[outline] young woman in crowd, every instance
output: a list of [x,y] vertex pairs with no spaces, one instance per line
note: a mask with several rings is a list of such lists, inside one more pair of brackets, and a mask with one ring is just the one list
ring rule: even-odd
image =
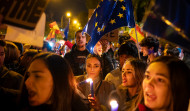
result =
[[119,104],[119,111],[130,111],[135,108],[135,104],[137,104],[137,99],[136,99],[138,94],[141,89],[141,87],[143,79],[147,64],[145,63],[147,62],[137,59],[132,58],[127,60],[126,61],[122,68],[122,84],[118,86],[116,90],[111,92],[109,99],[112,100],[116,100]]
[[5,53],[6,57],[5,55],[4,65],[10,70],[17,71],[17,70],[19,63],[19,59],[20,55],[18,47],[12,42],[6,42],[7,46],[6,44],[6,49]]
[[93,81],[94,97],[92,97],[90,90],[90,85],[89,83],[81,84],[78,85],[80,91],[85,95],[86,99],[89,99],[91,108],[95,110],[106,110],[104,109],[108,108],[109,103],[108,102],[108,97],[110,92],[115,89],[113,84],[110,83],[106,81],[102,80],[102,65],[101,58],[98,56],[94,54],[90,54],[87,56],[86,63],[86,75],[77,76],[76,79],[78,83],[82,83],[80,82],[87,80],[85,79],[91,78]]
[[33,59],[27,70],[24,81],[23,88],[21,95],[21,102],[20,106],[23,111],[87,111],[88,109],[87,105],[84,104],[81,98],[78,93],[74,80],[74,76],[70,66],[66,61],[65,59],[58,55],[57,55],[50,53],[38,53]]
[[102,79],[104,79],[107,74],[113,70],[113,66],[111,57],[107,56],[109,55],[105,53],[103,53],[102,46],[101,42],[99,40],[94,47],[93,53],[97,55],[102,58]]
[[101,57],[103,53],[102,48],[102,44],[98,41],[94,47],[94,51],[93,49],[94,54],[99,55]]
[[170,56],[161,56],[156,59],[150,63],[150,64],[146,70],[145,75],[145,77],[142,84],[143,88],[142,95],[139,96],[139,102],[142,104],[139,104],[137,110],[144,111],[187,111],[188,106],[190,97],[190,72],[186,64],[177,58]]

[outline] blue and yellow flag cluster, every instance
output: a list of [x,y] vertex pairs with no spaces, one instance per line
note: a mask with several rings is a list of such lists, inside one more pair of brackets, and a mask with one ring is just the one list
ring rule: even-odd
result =
[[86,46],[90,53],[93,53],[93,49],[95,45],[103,35],[113,30],[123,26],[127,26],[131,28],[131,27],[135,27],[135,23],[134,19],[132,3],[131,0],[101,0],[101,1],[95,10],[93,14],[83,30],[83,32],[85,32],[91,36],[91,39]]

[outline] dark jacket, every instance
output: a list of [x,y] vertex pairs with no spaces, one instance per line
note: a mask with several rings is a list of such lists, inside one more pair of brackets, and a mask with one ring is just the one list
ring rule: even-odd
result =
[[101,79],[105,79],[106,75],[114,69],[114,67],[113,63],[112,58],[108,53],[104,53],[101,58],[102,58],[102,62],[103,66],[102,68],[103,74],[103,78]]
[[21,83],[23,79],[23,76],[20,74],[16,72],[9,70],[4,66],[0,69],[0,87],[2,87],[10,89],[19,90],[20,88]]
[[85,62],[87,55],[88,57],[89,51],[87,49],[83,51],[78,51],[76,47],[76,46],[75,44],[72,48],[72,50],[68,53],[65,54],[64,58],[68,61],[71,66],[72,69],[75,76],[82,75],[84,73],[85,69]]
[[20,89],[23,78],[23,76],[16,72],[9,70],[4,66],[0,69],[0,101],[1,109],[7,108],[6,109],[5,111],[8,111],[14,109],[15,111],[17,101],[17,97],[20,93]]
[[[90,110],[87,104],[84,103],[82,99],[78,94],[74,94],[71,102],[71,111],[89,111]],[[20,109],[20,111],[55,111],[52,106],[53,105],[42,104],[44,105],[36,106],[30,106],[28,105],[23,108]],[[22,108],[22,103],[21,106]]]

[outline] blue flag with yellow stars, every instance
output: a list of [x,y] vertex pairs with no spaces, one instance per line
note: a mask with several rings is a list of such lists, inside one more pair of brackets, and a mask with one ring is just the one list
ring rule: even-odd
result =
[[127,26],[131,28],[135,26],[135,24],[133,12],[133,8],[131,0],[101,0],[101,1],[95,10],[93,14],[83,30],[83,31],[91,36],[91,40],[88,43],[86,47],[89,51],[91,53],[93,53],[93,49],[95,45],[100,39],[102,36],[111,31],[118,28],[123,26]]
[[64,31],[65,39],[69,38],[68,37],[69,27],[69,23],[68,23]]

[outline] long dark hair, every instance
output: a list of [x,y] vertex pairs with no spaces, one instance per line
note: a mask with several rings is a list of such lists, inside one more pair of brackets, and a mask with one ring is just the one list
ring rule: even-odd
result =
[[151,63],[157,62],[161,62],[167,65],[170,75],[170,81],[172,93],[173,101],[173,111],[187,111],[189,103],[190,95],[190,71],[186,64],[182,61],[175,57],[167,56],[163,56],[156,59],[152,62]]
[[[74,92],[75,94],[75,89],[76,85],[75,84],[74,75],[70,66],[65,59],[58,55],[50,53],[38,53],[33,59],[31,63],[35,60],[39,59],[44,61],[45,64],[51,73],[53,78],[53,83],[54,83],[53,87],[53,91],[52,95],[50,99],[52,104],[51,103],[52,109],[54,111],[71,111],[71,103]],[[26,89],[24,82],[23,84],[23,89],[22,93],[27,93]],[[24,81],[26,81],[27,77],[27,75],[25,75],[25,77]],[[22,96],[21,98],[21,102],[23,102],[22,100]]]
[[[190,95],[190,71],[186,64],[182,61],[175,57],[169,56],[160,56],[151,62],[150,64],[157,62],[161,62],[165,64],[166,64],[167,67],[169,71],[170,76],[170,80],[172,96],[172,102],[170,109],[173,111],[187,111],[189,103]],[[143,95],[142,92],[139,98],[139,102],[143,100]]]
[[[125,63],[129,62],[134,68],[135,72],[135,75],[134,76],[137,83],[137,93],[140,94],[142,90],[142,83],[144,76],[145,71],[147,67],[147,63],[145,61],[134,58],[130,58],[126,60]],[[128,110],[132,110],[138,103],[138,96],[133,102],[133,104],[132,104],[130,109]]]
[[137,83],[138,91],[141,89],[142,82],[144,77],[145,69],[146,71],[147,63],[145,61],[134,58],[129,58],[131,59],[127,59],[125,63],[128,62],[134,67],[135,73],[134,77],[135,77]]

